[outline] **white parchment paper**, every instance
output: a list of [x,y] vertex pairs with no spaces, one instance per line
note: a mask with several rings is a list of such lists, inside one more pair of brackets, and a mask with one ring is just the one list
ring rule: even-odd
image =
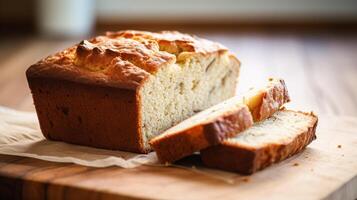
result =
[[37,117],[35,113],[24,112],[18,111],[3,107],[0,107],[0,154],[14,155],[19,156],[30,157],[48,161],[73,163],[86,166],[96,167],[119,166],[125,168],[131,168],[146,164],[153,165],[158,163],[156,155],[154,152],[147,154],[139,154],[121,151],[114,151],[94,148],[82,146],[47,140],[43,136],[40,130]]

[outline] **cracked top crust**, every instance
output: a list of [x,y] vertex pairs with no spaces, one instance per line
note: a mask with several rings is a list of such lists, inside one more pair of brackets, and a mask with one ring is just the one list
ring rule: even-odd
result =
[[228,50],[221,45],[207,40],[174,31],[166,31],[155,33],[140,31],[122,31],[118,32],[109,32],[102,36],[98,36],[88,40],[85,40],[74,46],[46,58],[31,66],[26,73],[28,78],[32,78],[37,77],[62,79],[71,81],[116,87],[128,89],[136,89],[151,74],[155,74],[160,67],[177,62],[183,62],[186,58],[197,55],[204,55],[224,52]]

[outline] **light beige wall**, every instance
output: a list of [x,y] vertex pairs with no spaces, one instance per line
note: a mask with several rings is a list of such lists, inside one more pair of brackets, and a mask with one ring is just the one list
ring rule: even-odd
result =
[[357,0],[178,0],[109,0],[97,0],[97,14],[100,20],[109,21],[111,20],[127,22],[141,20],[152,20],[181,22],[207,20],[213,22],[225,20],[234,21],[257,21],[274,20],[278,21],[303,20],[324,20],[336,22],[337,21],[353,20],[357,21]]

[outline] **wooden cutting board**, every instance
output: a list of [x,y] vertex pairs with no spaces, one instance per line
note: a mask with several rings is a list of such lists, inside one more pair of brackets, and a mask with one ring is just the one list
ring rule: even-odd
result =
[[[211,176],[191,170],[173,167],[162,167],[144,166],[132,169],[124,169],[116,167],[96,168],[81,166],[73,164],[56,163],[21,157],[0,155],[0,199],[118,199],[305,199],[357,199],[357,118],[341,118],[325,117],[320,119],[317,134],[318,139],[313,142],[305,151],[281,163],[272,166],[251,176],[242,176],[232,173],[223,173],[225,178],[229,177],[231,183],[219,179],[220,175]],[[199,164],[197,160],[193,163]]]

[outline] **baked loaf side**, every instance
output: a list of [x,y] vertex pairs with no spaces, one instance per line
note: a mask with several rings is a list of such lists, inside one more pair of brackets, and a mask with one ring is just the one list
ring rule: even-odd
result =
[[241,103],[241,101],[236,98],[232,98],[223,102],[197,114],[190,118],[169,129],[162,134],[149,141],[151,146],[155,150],[159,160],[163,163],[171,163],[195,152],[213,145],[217,145],[225,139],[232,136],[237,133],[244,130],[252,125],[253,123],[252,117],[247,106]]
[[178,32],[165,32],[155,33],[136,31],[113,32],[87,40],[54,55],[48,57],[31,66],[26,73],[42,131],[46,138],[78,144],[104,148],[140,152],[147,152],[151,150],[148,141],[166,129],[194,114],[235,95],[240,62],[220,44]]
[[290,98],[288,92],[285,82],[283,79],[274,78],[270,78],[267,83],[265,87],[251,89],[248,93],[243,96],[243,101],[249,108],[253,116],[255,122],[261,121],[271,116],[277,111],[286,103],[290,102]]
[[271,117],[261,122],[256,123],[250,128],[242,132],[238,135],[232,138],[227,139],[222,144],[207,148],[201,151],[201,158],[205,165],[210,167],[247,174],[250,174],[262,169],[274,163],[276,163],[289,157],[301,151],[316,138],[315,132],[318,120],[316,116],[312,113],[306,113],[288,110],[282,110],[277,112]]

